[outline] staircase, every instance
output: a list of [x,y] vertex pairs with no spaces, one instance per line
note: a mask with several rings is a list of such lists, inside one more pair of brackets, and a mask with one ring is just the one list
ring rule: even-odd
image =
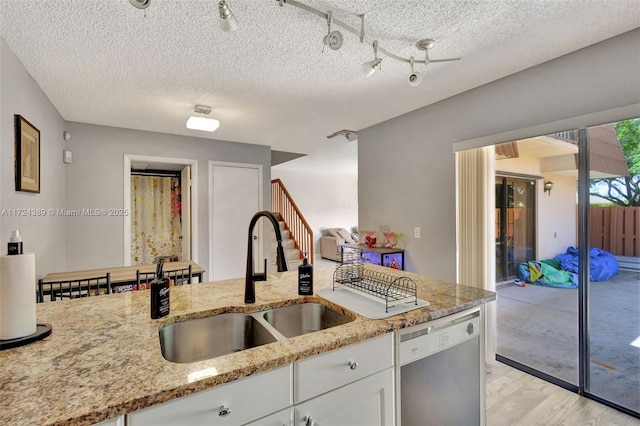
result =
[[[295,271],[302,262],[301,251],[296,246],[295,240],[291,236],[290,230],[288,230],[283,220],[279,221],[282,238],[282,243],[285,254],[286,261],[289,271]],[[272,266],[271,270],[276,271],[277,247],[277,242],[275,232],[271,229],[271,252],[270,261]],[[279,215],[275,213],[277,217]]]
[[[300,211],[280,179],[275,179],[271,181],[271,209],[273,213],[280,220],[280,228],[283,240],[283,246],[288,267],[288,270],[296,270],[298,265],[302,263],[302,252],[306,252],[310,263],[314,262],[313,233],[311,228],[302,215]],[[274,231],[272,231],[272,250],[271,263],[275,266],[277,244]]]

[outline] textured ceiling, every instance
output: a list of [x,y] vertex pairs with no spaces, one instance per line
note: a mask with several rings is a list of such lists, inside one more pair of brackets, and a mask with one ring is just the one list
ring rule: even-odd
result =
[[[345,41],[341,50],[322,49],[322,38],[328,29],[325,20],[289,5],[280,8],[276,0],[229,0],[240,27],[235,33],[225,33],[218,27],[217,0],[151,0],[151,6],[144,11],[133,8],[127,0],[0,0],[0,33],[66,120],[272,146],[275,150],[328,155],[347,143],[328,141],[325,136],[343,128],[358,130],[587,46],[640,26],[640,3],[636,0],[396,0],[300,0],[323,11],[332,10],[335,17],[359,29],[358,13],[366,13],[366,36],[397,55],[424,57],[413,45],[420,38],[435,38],[438,44],[429,52],[432,59],[463,57],[461,62],[434,63],[416,68],[423,73],[423,83],[417,88],[406,84],[410,65],[384,58],[381,71],[368,78],[360,72],[361,63],[373,59],[372,47],[358,42],[358,37],[344,31]],[[197,103],[213,106],[212,115],[222,122],[214,134],[185,129],[185,122]]]

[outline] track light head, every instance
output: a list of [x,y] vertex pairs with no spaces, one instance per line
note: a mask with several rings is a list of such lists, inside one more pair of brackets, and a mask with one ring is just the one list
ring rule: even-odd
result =
[[327,17],[328,33],[324,36],[323,41],[324,44],[333,50],[337,50],[341,48],[343,43],[343,37],[342,33],[336,30],[333,31],[331,30],[332,20],[333,19],[331,10],[327,12]]
[[420,72],[414,71],[414,58],[412,55],[409,62],[411,67],[411,72],[409,76],[408,77],[408,82],[410,86],[415,87],[421,84],[422,80],[422,76]]
[[221,29],[226,32],[233,32],[238,29],[238,24],[236,19],[234,15],[231,11],[226,1],[227,0],[221,0],[218,5],[219,15],[219,21]]
[[374,74],[376,70],[380,69],[381,65],[382,59],[378,58],[374,59],[374,60],[366,62],[362,64],[362,72],[368,77]]
[[341,32],[334,30],[324,36],[323,41],[324,44],[333,50],[337,50],[341,48],[343,43],[343,36]]
[[131,4],[135,7],[139,9],[145,9],[150,6],[151,0],[129,0]]

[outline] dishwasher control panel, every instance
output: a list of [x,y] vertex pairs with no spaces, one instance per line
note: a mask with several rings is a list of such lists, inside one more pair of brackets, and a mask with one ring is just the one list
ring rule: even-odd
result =
[[443,350],[480,335],[480,321],[479,312],[475,312],[462,317],[450,319],[448,317],[398,331],[397,342],[399,347],[398,353],[400,365],[405,364]]

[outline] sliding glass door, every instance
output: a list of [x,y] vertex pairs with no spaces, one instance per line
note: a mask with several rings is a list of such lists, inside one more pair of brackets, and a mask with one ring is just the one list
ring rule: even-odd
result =
[[518,274],[518,265],[522,262],[535,258],[535,199],[536,183],[535,179],[526,179],[510,177],[497,176],[495,188],[496,212],[496,281],[505,281],[516,278]]
[[[585,379],[585,392],[594,397],[635,413],[640,413],[640,119],[634,119],[603,126],[589,128],[586,132],[590,163],[584,165],[589,174],[588,189],[590,194],[586,209],[589,227],[589,270],[585,295],[585,319],[582,330],[586,335],[584,359]],[[620,142],[621,151],[610,145]]]

